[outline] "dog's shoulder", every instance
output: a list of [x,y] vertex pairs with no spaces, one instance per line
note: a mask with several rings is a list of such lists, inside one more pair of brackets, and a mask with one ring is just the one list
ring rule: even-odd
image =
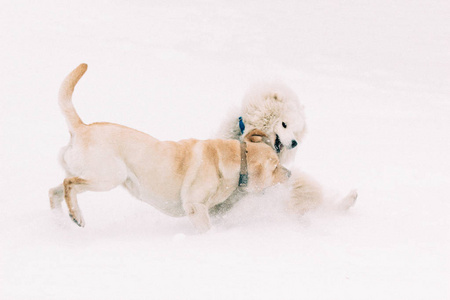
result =
[[217,139],[208,140],[204,141],[203,148],[203,154],[206,158],[215,159],[223,159],[231,162],[239,160],[240,150],[240,142],[236,140]]
[[175,166],[176,173],[181,174],[185,174],[188,168],[191,166],[195,148],[199,143],[201,141],[194,139],[186,139],[176,142],[165,142],[170,144],[174,154],[173,158]]

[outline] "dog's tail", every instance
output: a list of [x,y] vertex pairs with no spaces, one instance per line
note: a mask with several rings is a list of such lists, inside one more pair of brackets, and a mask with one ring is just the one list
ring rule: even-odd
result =
[[76,129],[84,125],[84,124],[74,108],[72,101],[72,96],[75,86],[80,79],[87,70],[87,64],[80,64],[77,68],[72,71],[64,80],[61,85],[59,92],[59,105],[62,111],[68,125],[70,133],[75,133]]

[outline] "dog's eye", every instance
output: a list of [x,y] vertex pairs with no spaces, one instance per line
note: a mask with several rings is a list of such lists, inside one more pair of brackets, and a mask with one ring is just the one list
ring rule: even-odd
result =
[[284,122],[282,122],[282,124],[283,128],[287,128],[287,124]]

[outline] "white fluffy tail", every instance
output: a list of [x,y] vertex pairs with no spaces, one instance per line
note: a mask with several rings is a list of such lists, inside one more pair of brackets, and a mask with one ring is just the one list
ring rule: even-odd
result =
[[80,127],[84,125],[84,124],[74,108],[72,101],[72,96],[75,86],[80,79],[87,70],[87,64],[80,64],[77,68],[72,71],[64,80],[61,85],[59,92],[59,105],[62,111],[68,125],[70,133],[73,133]]

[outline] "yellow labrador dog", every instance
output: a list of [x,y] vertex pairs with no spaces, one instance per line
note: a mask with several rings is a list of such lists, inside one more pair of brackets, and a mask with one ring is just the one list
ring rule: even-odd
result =
[[287,181],[290,175],[289,171],[280,165],[278,157],[264,133],[256,129],[247,135],[243,143],[235,140],[204,140],[160,141],[146,134],[124,126],[110,123],[95,123],[88,125],[84,124],[73,107],[72,96],[75,85],[87,70],[87,64],[81,64],[66,77],[61,86],[59,94],[59,104],[66,119],[71,136],[69,144],[61,150],[60,161],[67,174],[63,183],[49,191],[51,208],[61,207],[61,201],[65,199],[70,215],[75,223],[82,227],[85,223],[77,202],[77,194],[86,191],[108,191],[120,185],[125,186],[135,197],[150,204],[168,215],[177,217],[187,215],[198,231],[204,232],[210,229],[209,209],[223,202],[238,188],[251,191],[259,191],[270,186]]

